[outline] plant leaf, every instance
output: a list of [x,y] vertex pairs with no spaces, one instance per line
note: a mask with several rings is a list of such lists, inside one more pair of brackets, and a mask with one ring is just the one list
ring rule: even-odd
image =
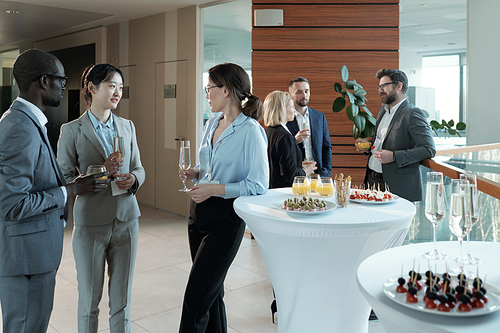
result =
[[337,97],[334,102],[332,106],[332,111],[336,113],[341,111],[345,108],[346,104],[346,102],[344,98],[342,97]]
[[448,131],[450,135],[456,135],[457,134],[456,130],[450,128]]
[[456,129],[459,130],[465,130],[466,128],[466,124],[463,122],[458,122],[456,126]]
[[436,130],[442,128],[440,123],[435,120],[431,120],[433,121],[430,121],[430,125],[432,128],[432,129]]
[[376,124],[376,117],[375,119],[372,115],[368,115],[367,113],[367,117],[366,117],[369,123],[370,122],[374,127]]
[[453,127],[455,124],[453,119],[451,119],[448,123],[449,127]]
[[355,98],[354,96],[350,91],[346,90],[347,95],[351,104],[354,104],[355,102]]
[[363,109],[368,115],[373,116],[373,115],[366,106],[362,106]]
[[341,76],[343,81],[346,82],[348,81],[349,73],[346,65],[343,65],[341,68]]
[[355,85],[354,85],[353,81],[350,81],[350,80],[346,82],[346,89],[350,89],[354,90],[355,89]]
[[355,124],[353,124],[352,130],[352,134],[355,140],[356,139],[359,137],[360,133]]
[[339,83],[335,83],[334,86],[334,90],[339,93],[341,93],[342,89],[342,85]]
[[365,127],[365,128],[362,134],[362,137],[372,137],[374,132],[375,127],[376,126],[368,121],[367,120]]
[[365,128],[366,122],[366,120],[364,116],[358,114],[354,119],[354,123],[360,132],[363,132]]
[[352,113],[352,108],[353,104],[346,106],[346,114],[349,119],[349,120],[354,121],[354,117]]
[[355,91],[355,95],[356,94],[360,96],[362,96],[366,95],[366,91],[363,89],[356,89]]

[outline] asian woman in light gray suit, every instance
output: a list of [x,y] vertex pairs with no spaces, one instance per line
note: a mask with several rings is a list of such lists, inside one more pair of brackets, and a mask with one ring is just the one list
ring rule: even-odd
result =
[[[65,177],[69,181],[81,173],[85,173],[89,165],[104,165],[109,173],[118,178],[113,179],[114,184],[102,192],[78,196],[75,201],[74,212],[73,250],[76,264],[79,296],[78,303],[78,333],[97,332],[98,328],[99,305],[103,290],[105,266],[108,265],[109,284],[110,332],[130,332],[130,311],[132,280],[137,246],[139,209],[135,194],[145,179],[145,171],[141,164],[136,138],[135,128],[132,122],[114,115],[111,110],[116,108],[122,96],[123,74],[118,68],[108,64],[98,64],[86,70],[82,77],[83,94],[89,108],[80,118],[62,126],[58,147],[58,160]],[[113,150],[113,137],[124,137],[124,157]]]

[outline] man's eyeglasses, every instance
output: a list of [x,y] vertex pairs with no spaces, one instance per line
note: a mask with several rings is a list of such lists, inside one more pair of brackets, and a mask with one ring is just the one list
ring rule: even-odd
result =
[[397,84],[400,82],[395,81],[397,82],[390,82],[379,85],[377,88],[379,90],[385,89],[386,86],[390,84]]
[[41,74],[32,79],[32,83],[33,82],[37,81],[40,77],[44,76],[44,75],[52,79],[54,78],[59,79],[61,80],[61,84],[63,88],[65,88],[68,80],[69,78],[65,76],[61,76],[50,74]]
[[203,87],[205,88],[204,89],[207,95],[209,93],[210,89],[217,87],[220,88],[224,86],[222,85],[216,85],[212,86],[207,85]]

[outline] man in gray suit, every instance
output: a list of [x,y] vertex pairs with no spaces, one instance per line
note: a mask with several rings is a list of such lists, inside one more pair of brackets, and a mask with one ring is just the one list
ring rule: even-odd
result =
[[419,167],[421,161],[435,156],[435,145],[425,116],[421,110],[408,102],[406,93],[408,88],[408,80],[405,73],[396,69],[382,69],[377,72],[376,77],[379,81],[378,89],[383,105],[378,113],[374,135],[371,141],[371,147],[361,150],[357,148],[357,143],[366,140],[361,138],[356,140],[356,150],[370,153],[364,183],[371,187],[375,185],[385,191],[385,183],[391,192],[411,201],[422,201],[422,188]]
[[57,107],[64,91],[67,79],[63,66],[55,56],[40,50],[32,49],[20,54],[14,64],[13,73],[20,90],[19,96],[0,119],[0,298],[2,310],[4,333],[46,333],[53,305],[55,278],[62,254],[63,232],[67,210],[68,197],[73,197],[79,194],[96,192],[106,187],[106,182],[96,179],[108,173],[102,173],[87,177],[80,177],[67,185],[47,138],[45,126],[47,119],[43,112],[48,106]]

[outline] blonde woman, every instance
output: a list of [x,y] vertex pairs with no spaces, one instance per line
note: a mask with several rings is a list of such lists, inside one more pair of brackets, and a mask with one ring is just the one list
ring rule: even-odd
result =
[[310,166],[302,169],[302,154],[300,149],[296,143],[294,138],[286,126],[287,122],[293,120],[295,111],[293,105],[293,101],[288,93],[280,91],[272,91],[266,98],[264,102],[264,122],[267,127],[266,132],[268,140],[268,156],[270,172],[270,179],[269,188],[291,187],[295,176],[305,176],[313,173],[316,167]]

